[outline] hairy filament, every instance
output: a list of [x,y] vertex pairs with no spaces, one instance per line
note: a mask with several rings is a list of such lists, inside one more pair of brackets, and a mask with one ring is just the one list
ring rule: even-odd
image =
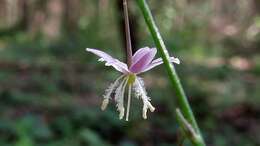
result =
[[135,88],[136,96],[141,98],[143,102],[143,113],[142,115],[144,119],[147,119],[147,112],[148,108],[151,112],[154,112],[155,108],[151,105],[150,101],[150,97],[148,97],[146,92],[144,88],[143,81],[139,78],[137,78],[135,84]]
[[109,102],[109,97],[110,99],[111,95],[116,88],[119,84],[119,81],[125,76],[123,75],[121,76],[120,77],[116,79],[116,81],[109,86],[104,95],[104,99],[101,106],[101,110],[105,110],[106,109]]

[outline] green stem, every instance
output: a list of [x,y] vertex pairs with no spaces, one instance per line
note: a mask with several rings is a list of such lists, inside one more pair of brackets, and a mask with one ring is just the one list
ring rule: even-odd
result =
[[[178,76],[174,67],[170,61],[170,57],[163,40],[159,31],[156,25],[146,0],[137,0],[139,6],[141,10],[147,25],[149,29],[154,41],[157,48],[163,60],[164,64],[166,68],[171,82],[176,92],[177,98],[178,96],[179,105],[185,117],[188,121],[194,128],[196,132],[197,133],[202,137],[198,126],[188,101]],[[204,141],[202,138],[203,145],[205,145]]]

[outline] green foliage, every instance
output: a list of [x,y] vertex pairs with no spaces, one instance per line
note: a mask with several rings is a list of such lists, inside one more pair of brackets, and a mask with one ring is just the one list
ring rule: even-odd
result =
[[[169,98],[175,98],[162,66],[157,68],[150,72],[142,75],[146,83],[148,92],[155,104],[156,112],[149,114],[148,120],[143,120],[140,115],[141,107],[137,99],[133,99],[130,122],[119,121],[113,105],[109,106],[107,111],[101,112],[100,107],[102,95],[109,83],[119,75],[108,67],[105,68],[103,63],[96,63],[97,58],[85,52],[85,47],[99,48],[122,60],[124,56],[120,33],[120,29],[115,1],[108,3],[106,7],[98,8],[98,1],[83,0],[82,5],[84,11],[77,24],[78,30],[72,34],[64,31],[58,39],[53,40],[42,34],[36,34],[32,35],[30,31],[18,31],[10,35],[0,34],[0,146],[77,146],[94,145],[107,146],[118,145],[127,146],[150,145],[166,146],[176,144],[178,132],[171,110],[176,107],[175,103],[169,102]],[[228,145],[239,145],[254,146],[260,144],[259,129],[260,78],[259,33],[248,39],[244,34],[250,34],[249,28],[259,28],[259,18],[251,16],[244,20],[236,23],[242,32],[233,35],[225,35],[223,30],[226,26],[220,26],[221,30],[212,30],[211,22],[213,18],[209,2],[203,1],[190,2],[184,9],[177,7],[177,1],[167,0],[163,1],[151,1],[152,10],[170,53],[181,60],[181,65],[176,66],[192,106],[198,119],[207,143],[211,145],[221,146]],[[137,21],[138,46],[152,46],[152,41],[137,10],[134,3],[130,3]],[[183,23],[179,22],[184,14]],[[233,20],[226,15],[224,20],[228,19]]]

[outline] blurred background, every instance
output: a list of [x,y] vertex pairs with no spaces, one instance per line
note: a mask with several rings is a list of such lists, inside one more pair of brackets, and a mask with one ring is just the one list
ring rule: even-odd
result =
[[[177,145],[178,139],[178,127],[172,109],[177,107],[175,94],[170,85],[163,66],[158,67],[148,73],[142,74],[149,94],[152,98],[152,102],[157,111],[148,114],[148,120],[143,120],[141,116],[141,102],[136,99],[133,100],[131,109],[130,122],[120,121],[114,103],[111,103],[106,111],[102,112],[100,108],[103,93],[110,83],[120,75],[110,67],[104,67],[104,63],[97,63],[97,57],[85,51],[86,47],[99,48],[115,57],[125,60],[123,25],[121,0],[0,0],[0,146],[7,146],[149,146],[164,146]],[[231,145],[260,146],[260,42],[260,0],[148,0],[157,23],[170,53],[181,60],[181,64],[176,67],[200,126],[207,142],[208,146],[227,146]],[[130,11],[133,45],[135,49],[146,46],[154,47],[154,43],[147,29],[144,21],[135,1],[130,1]]]

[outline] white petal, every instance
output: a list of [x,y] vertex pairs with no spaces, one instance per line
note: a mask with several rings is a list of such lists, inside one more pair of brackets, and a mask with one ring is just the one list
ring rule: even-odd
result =
[[102,51],[96,49],[86,48],[86,51],[90,52],[100,57],[102,57],[97,61],[102,61],[100,62],[106,61],[106,65],[105,63],[106,66],[111,66],[115,68],[117,70],[123,73],[127,73],[129,72],[128,69],[127,65],[124,63],[112,57],[108,54]]
[[[149,65],[148,66],[143,72],[145,72],[152,69],[157,66],[162,64],[163,62],[162,58],[158,58],[158,59],[153,60],[151,64]],[[170,62],[178,64],[180,64],[180,60],[178,58],[170,57]]]

